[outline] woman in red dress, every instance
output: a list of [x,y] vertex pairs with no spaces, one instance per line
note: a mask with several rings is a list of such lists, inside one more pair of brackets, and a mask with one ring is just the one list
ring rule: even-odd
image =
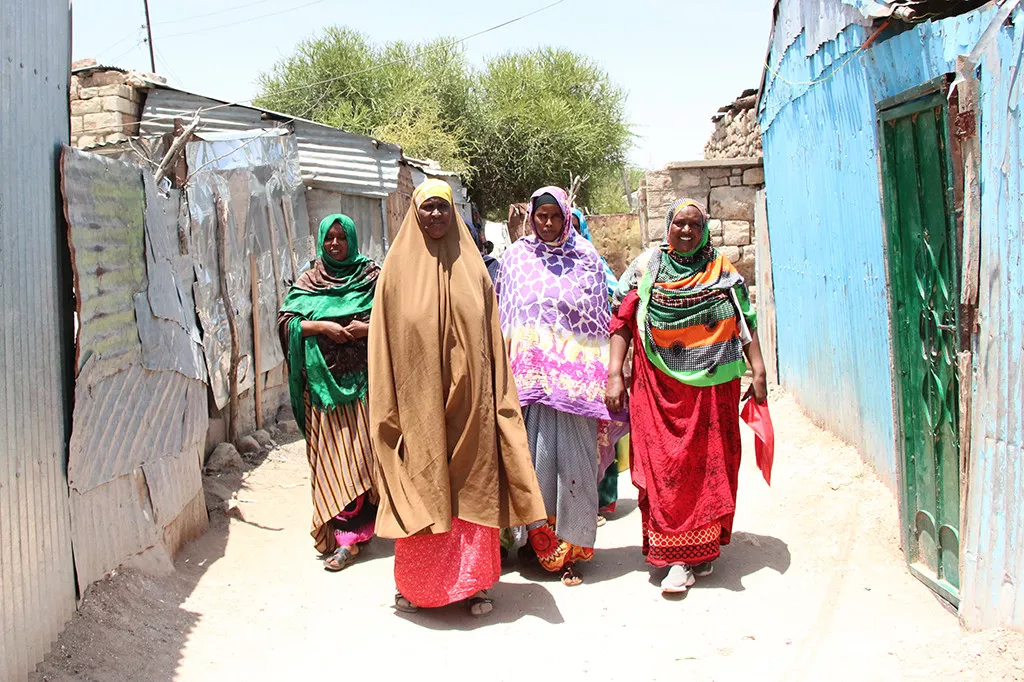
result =
[[694,200],[678,200],[668,212],[666,235],[661,247],[646,251],[632,263],[620,281],[612,323],[611,356],[606,399],[610,410],[620,410],[626,391],[622,369],[630,343],[636,343],[629,394],[632,480],[638,489],[642,516],[643,552],[652,566],[670,568],[660,587],[665,593],[685,592],[699,576],[709,575],[722,546],[730,541],[736,499],[741,450],[739,426],[740,379],[750,362],[754,381],[747,394],[764,403],[767,395],[766,375],[756,331],[756,319],[743,278],[733,265],[710,245],[707,210]]

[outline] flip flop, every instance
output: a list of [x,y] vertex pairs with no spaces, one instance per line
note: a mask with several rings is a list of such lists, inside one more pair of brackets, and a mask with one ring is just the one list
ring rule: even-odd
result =
[[419,609],[400,593],[396,593],[395,598],[395,607],[397,611],[405,613],[416,613]]

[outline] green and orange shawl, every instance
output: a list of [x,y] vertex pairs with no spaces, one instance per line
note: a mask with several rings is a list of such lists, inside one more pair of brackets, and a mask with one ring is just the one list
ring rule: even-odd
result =
[[[644,339],[644,352],[648,360],[660,371],[682,383],[695,386],[711,386],[726,383],[742,376],[747,369],[742,347],[751,341],[751,333],[756,327],[756,316],[743,278],[732,263],[714,249],[710,242],[707,211],[699,202],[681,198],[668,211],[665,238],[661,246],[647,251],[634,260],[622,277],[615,298],[615,308],[635,288],[640,298],[636,321]],[[704,219],[704,232],[699,246],[690,253],[675,252],[668,244],[668,231],[675,216],[688,206],[697,207]]]
[[[304,396],[307,388],[313,405],[325,412],[366,397],[368,387],[368,374],[365,360],[344,373],[330,371],[317,336],[303,337],[301,323],[306,320],[349,320],[369,313],[372,306],[379,269],[373,261],[359,253],[355,223],[347,215],[335,214],[325,217],[318,228],[317,257],[310,269],[301,276],[286,296],[279,315],[279,326],[288,361],[290,399],[295,418],[300,429],[305,432]],[[343,227],[348,245],[348,254],[344,261],[336,261],[325,252],[324,243],[330,228],[337,223]]]

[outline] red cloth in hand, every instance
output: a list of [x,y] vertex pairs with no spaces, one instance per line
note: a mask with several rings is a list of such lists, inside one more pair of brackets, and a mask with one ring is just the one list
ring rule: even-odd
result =
[[767,403],[760,404],[753,398],[749,398],[741,410],[741,417],[755,433],[755,450],[756,462],[769,486],[771,482],[771,474],[774,456],[774,431]]

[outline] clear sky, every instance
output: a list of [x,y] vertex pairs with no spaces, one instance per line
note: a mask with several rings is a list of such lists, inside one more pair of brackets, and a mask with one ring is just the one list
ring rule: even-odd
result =
[[[477,65],[496,54],[541,46],[562,46],[587,55],[607,70],[613,80],[628,92],[628,112],[637,138],[630,156],[636,164],[652,170],[670,162],[702,158],[703,145],[713,129],[709,117],[747,88],[758,87],[769,35],[772,0],[568,0],[533,17],[463,43],[470,61]],[[300,40],[332,24],[351,26],[378,41],[400,40],[419,41],[441,36],[463,37],[550,4],[554,0],[448,0],[445,4],[415,0],[150,0],[158,72],[176,87],[223,100],[235,101],[254,97],[256,76],[291,51]],[[143,0],[74,0],[73,58],[95,57],[105,64],[149,70],[149,54],[145,44]]]

